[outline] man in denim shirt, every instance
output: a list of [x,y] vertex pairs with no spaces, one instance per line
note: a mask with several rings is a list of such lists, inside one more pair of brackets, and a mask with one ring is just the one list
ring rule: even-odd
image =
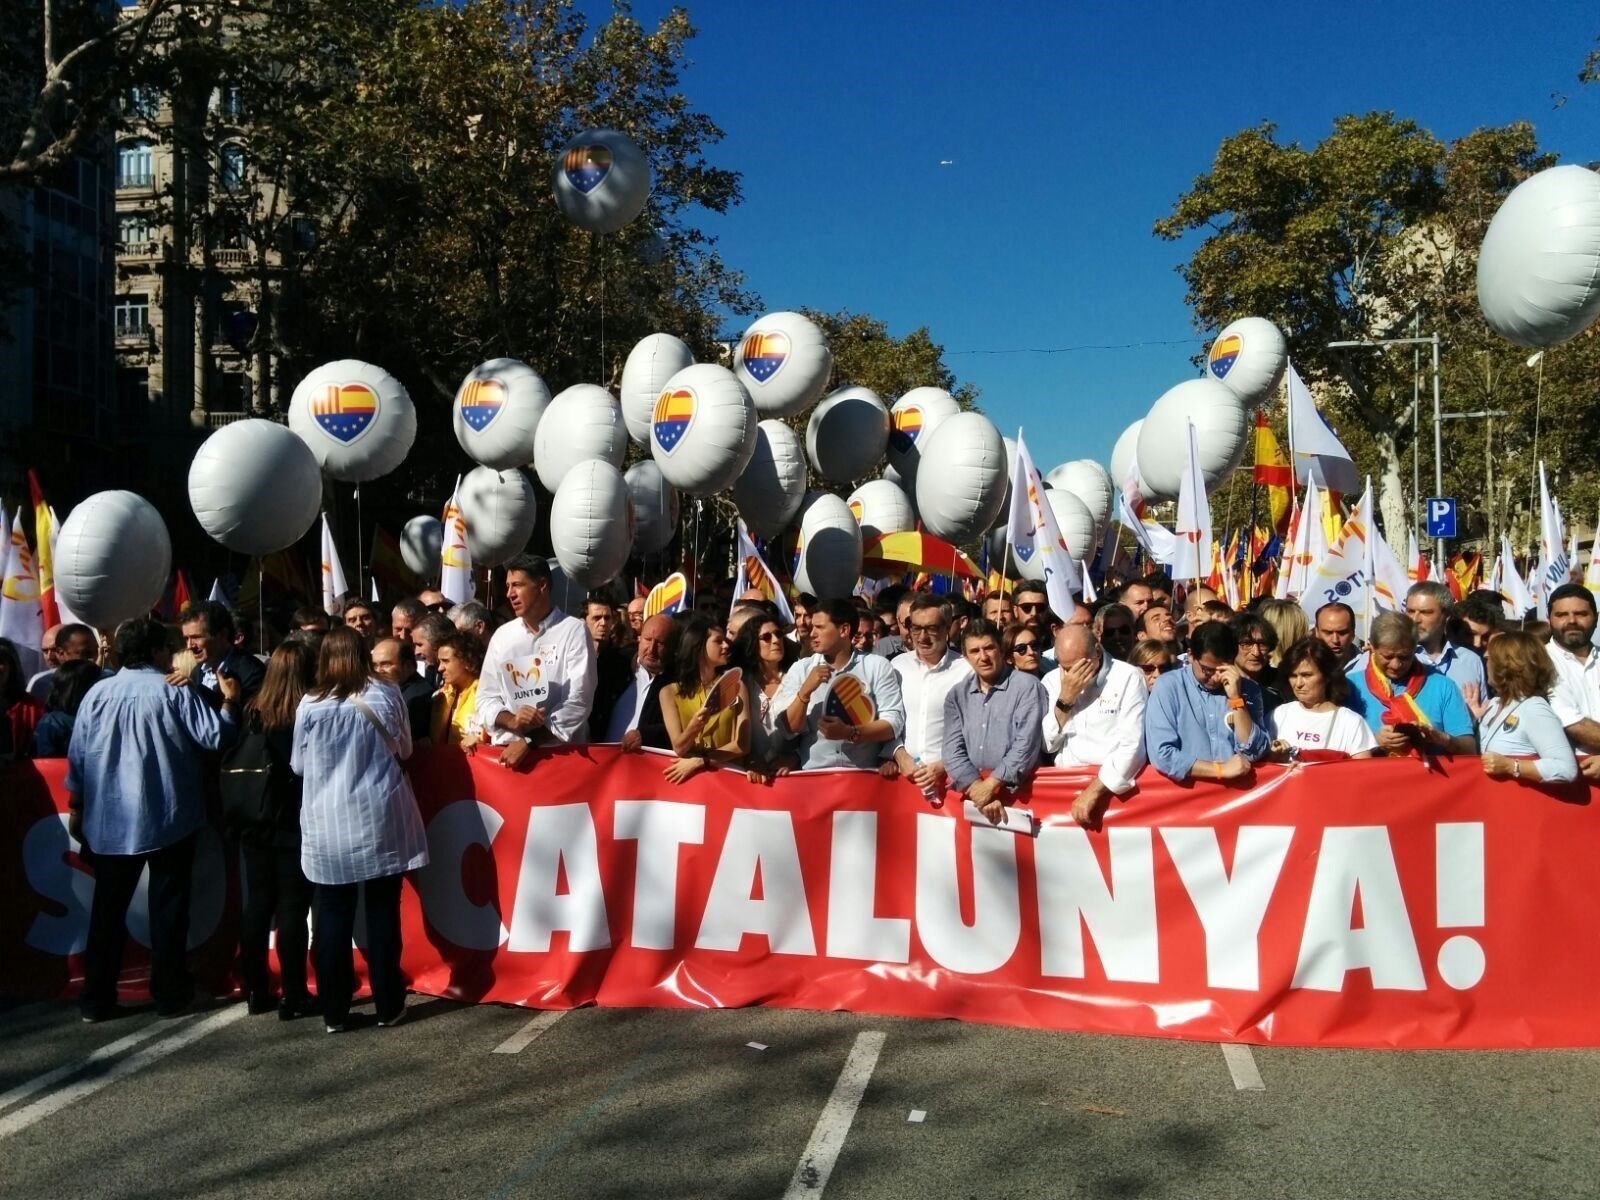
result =
[[1234,665],[1238,650],[1237,640],[1228,624],[1212,621],[1202,624],[1188,638],[1189,663],[1162,676],[1151,692],[1145,708],[1145,746],[1150,763],[1175,783],[1197,780],[1231,781],[1250,774],[1254,762],[1266,756],[1270,745],[1259,688]]
[[950,691],[945,700],[943,762],[951,787],[963,793],[994,824],[1003,819],[1004,794],[1013,794],[1029,779],[1039,764],[1042,741],[1043,689],[1038,679],[1006,663],[1000,630],[986,620],[971,620],[961,634],[962,652],[973,672]]
[[149,911],[152,949],[150,987],[159,1015],[182,1014],[192,999],[193,983],[186,964],[191,871],[197,836],[206,819],[201,780],[202,752],[221,748],[238,718],[241,680],[230,672],[217,674],[221,710],[213,709],[197,688],[169,686],[166,677],[172,666],[166,630],[159,622],[143,618],[122,622],[115,634],[116,652],[123,669],[91,688],[80,707],[68,753],[69,826],[72,836],[92,852],[96,881],[91,910],[81,1005],[84,1021],[93,1022],[120,1015],[115,1000],[126,933],[126,913],[143,869],[149,866]]

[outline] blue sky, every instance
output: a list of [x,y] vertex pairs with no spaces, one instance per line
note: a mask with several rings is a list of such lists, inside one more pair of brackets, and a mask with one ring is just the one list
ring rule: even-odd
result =
[[[1040,469],[1077,456],[1106,460],[1115,437],[1170,385],[1192,374],[1189,357],[1200,349],[1174,268],[1187,256],[1182,245],[1157,241],[1150,227],[1207,166],[1222,137],[1264,119],[1278,123],[1281,138],[1316,143],[1342,112],[1393,109],[1448,141],[1480,126],[1531,119],[1545,146],[1574,161],[1600,160],[1600,86],[1580,87],[1575,77],[1600,28],[1594,0],[1528,3],[1255,4],[1207,8],[1173,4],[752,3],[689,4],[699,29],[684,89],[728,134],[715,159],[743,173],[744,204],[705,223],[770,308],[847,308],[881,317],[899,334],[926,323],[958,374],[981,387],[983,408],[1007,435],[1022,425]],[[1053,354],[971,354],[962,351],[1121,346]],[[634,6],[648,25],[669,5],[652,0]]]

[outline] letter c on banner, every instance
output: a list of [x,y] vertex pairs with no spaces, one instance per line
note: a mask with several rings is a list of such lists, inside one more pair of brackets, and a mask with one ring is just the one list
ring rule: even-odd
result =
[[[505,820],[491,805],[465,798],[442,807],[427,825],[430,863],[412,876],[428,923],[452,944],[466,950],[493,951],[509,939],[509,931],[503,923],[496,903],[476,904],[468,896],[463,886],[463,859],[468,849],[476,845],[488,851]],[[497,872],[490,872],[490,879],[498,878]]]

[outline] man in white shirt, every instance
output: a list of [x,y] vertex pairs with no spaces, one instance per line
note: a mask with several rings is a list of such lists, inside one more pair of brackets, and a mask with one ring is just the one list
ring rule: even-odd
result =
[[641,749],[640,720],[643,706],[654,682],[664,668],[667,638],[672,628],[672,619],[663,613],[645,619],[638,631],[637,652],[632,679],[615,703],[606,729],[605,742],[619,743],[625,752]]
[[905,718],[904,736],[888,744],[886,758],[879,772],[888,777],[903,775],[925,792],[944,789],[946,777],[942,761],[945,698],[953,687],[972,672],[969,663],[949,646],[950,608],[933,595],[917,595],[912,601],[906,625],[912,649],[890,660],[900,682]]
[[1552,634],[1546,650],[1556,670],[1557,680],[1549,701],[1579,756],[1579,766],[1585,778],[1600,779],[1600,651],[1592,643],[1597,621],[1595,597],[1582,585],[1568,583],[1553,590],[1549,599],[1549,620]]
[[1103,652],[1091,627],[1068,624],[1057,633],[1055,647],[1060,665],[1042,679],[1048,707],[1042,721],[1044,751],[1058,767],[1098,766],[1098,775],[1074,798],[1072,818],[1084,826],[1095,827],[1113,795],[1122,796],[1133,790],[1135,777],[1145,764],[1143,729],[1147,690],[1140,670]]
[[[849,601],[836,599],[819,603],[811,612],[811,644],[815,652],[797,661],[787,672],[774,698],[778,730],[798,738],[802,769],[878,767],[882,745],[904,734],[904,713],[898,674],[886,660],[852,646],[857,611]],[[855,684],[843,683],[848,676]]]
[[478,688],[477,718],[501,750],[500,763],[514,768],[535,745],[576,744],[587,741],[587,726],[597,682],[597,663],[594,645],[585,624],[553,607],[550,594],[551,575],[547,560],[523,553],[506,565],[506,596],[515,619],[496,631],[489,643]]

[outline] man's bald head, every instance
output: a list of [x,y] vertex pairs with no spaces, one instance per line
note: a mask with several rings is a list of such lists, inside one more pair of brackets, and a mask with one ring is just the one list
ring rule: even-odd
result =
[[636,648],[637,662],[652,676],[659,674],[664,667],[668,644],[673,627],[673,620],[665,614],[656,614],[646,619],[640,627]]
[[1065,667],[1081,659],[1092,657],[1099,650],[1099,644],[1091,625],[1081,624],[1070,624],[1062,627],[1056,632],[1055,647],[1058,665]]

